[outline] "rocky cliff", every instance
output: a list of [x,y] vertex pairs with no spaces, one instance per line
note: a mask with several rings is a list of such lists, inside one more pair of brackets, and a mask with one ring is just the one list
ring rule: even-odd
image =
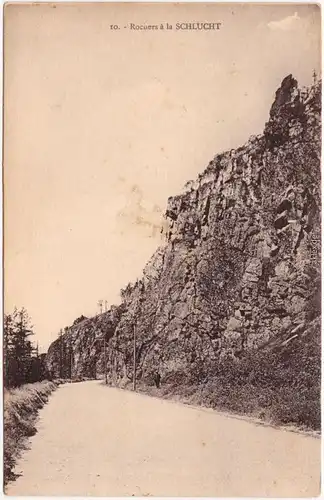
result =
[[[107,335],[107,358],[110,380],[121,384],[133,377],[133,339],[135,331],[136,340],[137,376],[139,380],[149,380],[154,370],[160,373],[162,383],[172,381],[177,384],[198,383],[208,380],[223,358],[241,359],[245,352],[300,339],[320,314],[320,208],[321,86],[319,82],[306,89],[299,89],[295,79],[289,74],[277,91],[263,135],[251,137],[243,147],[216,155],[196,180],[188,182],[181,194],[169,198],[165,216],[167,223],[164,227],[165,241],[146,265],[141,278],[121,292],[122,304],[107,313],[74,326],[65,333],[63,343],[70,346],[73,374],[90,376],[103,371],[103,342],[92,343],[96,336]],[[48,368],[58,375],[62,341],[58,340],[50,346],[47,358]]]

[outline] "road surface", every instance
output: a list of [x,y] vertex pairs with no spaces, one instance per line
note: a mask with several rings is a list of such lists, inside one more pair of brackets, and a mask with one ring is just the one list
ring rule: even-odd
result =
[[22,474],[17,480],[8,484],[7,495],[116,496],[292,496],[314,496],[319,494],[320,460],[320,440],[313,437],[253,424],[244,420],[225,416],[209,410],[199,409],[130,392],[107,387],[97,381],[61,385],[40,412],[37,434],[30,439],[30,449],[25,452],[16,467],[16,473]]

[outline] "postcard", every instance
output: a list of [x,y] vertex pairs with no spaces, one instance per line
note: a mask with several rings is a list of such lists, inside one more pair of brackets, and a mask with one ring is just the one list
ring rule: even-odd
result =
[[48,3],[8,2],[4,8],[4,384],[4,489],[9,496],[176,497],[312,497],[320,494],[321,407],[320,402],[321,356],[321,11],[316,3]]

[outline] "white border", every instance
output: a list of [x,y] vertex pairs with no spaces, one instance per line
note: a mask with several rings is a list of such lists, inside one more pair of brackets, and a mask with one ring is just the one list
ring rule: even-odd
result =
[[[123,0],[115,0],[115,2],[106,2],[103,0],[88,1],[72,0],[56,0],[52,2],[44,0],[37,0],[37,2],[19,1],[14,0],[9,2],[1,1],[1,7],[0,46],[0,50],[2,62],[1,81],[1,91],[2,110],[0,124],[0,144],[3,158],[3,90],[4,83],[3,74],[4,35],[3,33],[4,13],[4,3],[18,3],[22,4],[27,3],[123,3]],[[211,0],[191,0],[174,2],[174,0],[165,0],[161,2],[158,0],[145,0],[141,2],[134,0],[127,0],[127,3],[233,3],[237,4],[241,3],[272,4],[280,4],[284,3],[289,4],[317,4],[321,7],[322,25],[322,55],[323,53],[323,8],[324,0],[320,0],[316,2],[308,2],[300,0],[295,1],[291,0],[282,1],[278,0],[274,0],[263,2],[256,0],[233,2],[225,0],[218,2]],[[3,338],[2,321],[1,324],[0,346],[1,358],[0,383],[0,414],[3,415],[3,383],[2,360],[2,342]],[[98,500],[98,498],[104,498],[111,499],[115,497],[47,497],[43,496],[35,497],[9,497],[13,499],[23,498],[27,500],[36,498],[40,500],[45,500],[49,498],[73,498],[76,500]],[[316,498],[324,499],[324,456],[323,439],[321,439],[321,494]],[[322,407],[324,410],[324,375],[323,373],[324,345],[323,325],[322,327],[322,342],[321,346],[322,360],[322,370],[321,374],[322,386],[321,397]],[[2,284],[2,292],[0,302],[0,313],[3,318],[3,266],[1,266],[0,277]],[[0,233],[2,264],[3,262],[3,216],[0,221]],[[322,265],[321,269],[322,275],[322,291],[324,282],[324,268],[323,249],[322,251]],[[2,457],[1,466],[0,483],[3,484],[3,459]],[[0,202],[3,211],[3,190],[0,190]],[[3,443],[3,425],[1,425],[0,438],[0,442]],[[116,497],[120,499],[130,500],[128,498],[146,498],[144,497]],[[322,194],[324,191],[324,183],[322,174],[321,182]],[[324,247],[324,233],[322,229],[322,250]],[[324,147],[323,132],[322,132],[322,159]],[[322,123],[324,114],[323,105],[323,91],[322,96]],[[0,498],[6,498],[1,487]],[[226,500],[231,500],[235,498],[245,498],[243,497],[226,497]],[[324,291],[322,294],[322,312],[324,303]],[[3,174],[3,160],[1,163],[1,177]],[[250,500],[255,500],[255,498],[262,500],[261,497],[250,497]],[[322,410],[322,430],[324,422]],[[168,497],[173,500],[179,497]],[[322,68],[323,66],[323,54],[322,56]],[[323,219],[323,208],[322,210],[322,221]],[[190,499],[195,497],[186,497]],[[154,497],[158,498],[164,499],[160,497]],[[290,497],[291,499],[297,497]]]

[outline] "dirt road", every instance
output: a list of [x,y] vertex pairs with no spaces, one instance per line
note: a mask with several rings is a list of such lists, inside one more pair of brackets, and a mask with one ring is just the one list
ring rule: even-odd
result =
[[243,420],[228,417],[206,410],[194,409],[183,405],[107,387],[96,381],[61,385],[40,413],[38,432],[31,440],[31,448],[24,453],[16,468],[16,472],[22,474],[17,480],[8,485],[7,494],[14,495],[145,496],[316,496],[319,492],[320,460],[320,440],[285,431],[257,425]]

